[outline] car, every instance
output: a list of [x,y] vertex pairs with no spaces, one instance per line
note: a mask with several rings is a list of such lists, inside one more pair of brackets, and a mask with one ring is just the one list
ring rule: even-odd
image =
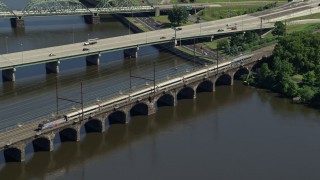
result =
[[161,37],[159,38],[161,39],[165,39],[167,38],[163,36]]
[[230,29],[232,30],[237,30],[237,27],[235,26]]
[[218,32],[223,32],[225,30],[222,29],[218,29]]
[[55,56],[55,54],[51,53],[49,54],[50,58],[51,56]]
[[84,51],[88,51],[90,49],[88,48],[83,48],[82,50]]
[[175,29],[178,30],[178,31],[183,29],[180,27],[179,27]]

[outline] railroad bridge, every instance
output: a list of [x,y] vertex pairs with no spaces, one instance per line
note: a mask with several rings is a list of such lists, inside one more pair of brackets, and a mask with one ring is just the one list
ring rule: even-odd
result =
[[[58,134],[62,142],[67,141],[80,141],[80,129],[84,126],[86,132],[104,132],[108,126],[117,123],[124,124],[129,123],[130,116],[141,115],[150,115],[155,113],[158,107],[165,106],[173,106],[177,105],[179,99],[191,99],[196,98],[196,94],[200,92],[214,92],[217,85],[232,85],[235,78],[243,74],[250,74],[257,64],[261,63],[263,59],[267,60],[271,56],[274,45],[260,50],[251,55],[246,55],[238,57],[229,62],[220,63],[219,66],[213,65],[203,67],[192,71],[180,76],[163,81],[154,85],[150,85],[134,90],[129,91],[107,100],[100,103],[101,104],[108,102],[108,106],[102,107],[99,106],[99,110],[93,113],[81,115],[54,128],[35,131],[39,122],[32,124],[24,129],[17,128],[3,134],[0,143],[0,150],[4,150],[4,157],[7,162],[14,161],[20,162],[25,160],[25,149],[27,144],[32,143],[34,151],[54,151],[54,139]],[[127,96],[120,101],[122,96]],[[85,107],[85,109],[92,105],[92,104]]]

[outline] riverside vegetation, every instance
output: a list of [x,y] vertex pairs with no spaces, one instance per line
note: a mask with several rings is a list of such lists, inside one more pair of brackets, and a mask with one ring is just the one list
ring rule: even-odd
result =
[[285,36],[279,37],[277,45],[275,47],[271,61],[262,64],[255,74],[251,75],[248,79],[248,82],[253,85],[261,88],[265,88],[280,93],[284,96],[289,97],[293,97],[300,102],[309,104],[315,106],[320,107],[320,33],[307,32],[294,32]]

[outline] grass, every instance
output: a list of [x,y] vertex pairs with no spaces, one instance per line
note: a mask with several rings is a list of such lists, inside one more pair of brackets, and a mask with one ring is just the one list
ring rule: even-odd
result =
[[[240,2],[253,1],[257,2],[261,1],[265,2],[263,1],[277,2],[274,0],[195,0],[197,4],[198,3],[216,3],[221,2],[219,3],[234,2]],[[178,0],[171,0],[171,3],[179,3],[182,1]],[[278,0],[281,1],[287,2],[287,0]],[[189,0],[186,0],[186,2],[189,2]]]
[[197,15],[201,17],[202,19],[210,21],[212,20],[216,20],[225,18],[230,17],[242,15],[249,11],[251,10],[249,9],[255,9],[259,7],[260,6],[231,6],[227,7],[208,7],[198,13]]
[[320,19],[320,13],[314,13],[316,14],[312,14],[304,16],[293,18],[289,19],[288,21],[302,20],[307,19]]
[[304,24],[288,25],[287,28],[287,33],[289,33],[301,31],[305,31],[312,32],[320,29],[320,24],[318,23],[314,23],[310,24]]
[[150,31],[149,29],[144,26],[140,23],[136,21],[132,18],[131,17],[127,17],[128,20],[132,23],[136,25],[137,27],[145,32]]
[[303,76],[299,74],[297,74],[293,76],[290,78],[296,82],[301,82],[303,78]]

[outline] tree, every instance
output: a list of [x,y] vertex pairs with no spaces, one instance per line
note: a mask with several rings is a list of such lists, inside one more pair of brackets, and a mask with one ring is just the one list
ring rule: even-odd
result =
[[310,71],[308,72],[303,75],[303,83],[304,83],[311,86],[314,85],[315,81],[316,83],[317,78],[314,71]]
[[279,38],[279,36],[283,36],[285,34],[286,30],[286,28],[284,24],[282,23],[284,22],[278,21],[276,22],[275,23],[275,27],[272,32],[273,35],[277,35]]
[[301,98],[305,101],[309,101],[310,100],[314,97],[315,93],[312,89],[311,87],[307,86],[303,86],[303,87],[299,89],[299,94]]
[[217,47],[219,50],[224,49],[229,45],[229,42],[227,38],[223,38],[225,39],[221,39],[217,40]]
[[182,23],[186,23],[188,18],[189,14],[185,7],[179,7],[175,5],[172,10],[169,10],[168,13],[168,18],[171,23],[174,24],[180,25]]

